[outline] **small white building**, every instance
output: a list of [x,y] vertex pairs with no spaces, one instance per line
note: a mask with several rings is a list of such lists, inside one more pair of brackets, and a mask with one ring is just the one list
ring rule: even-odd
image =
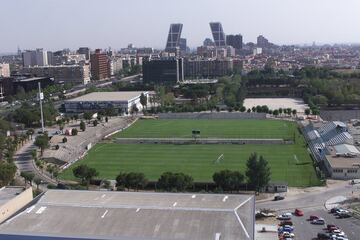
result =
[[147,91],[127,91],[125,92],[95,92],[91,93],[72,99],[65,101],[64,106],[66,113],[81,113],[85,112],[90,111],[96,112],[102,109],[113,108],[119,113],[130,113],[132,108],[136,106],[140,112],[143,108],[140,102],[140,97],[143,93],[147,98],[149,94]]

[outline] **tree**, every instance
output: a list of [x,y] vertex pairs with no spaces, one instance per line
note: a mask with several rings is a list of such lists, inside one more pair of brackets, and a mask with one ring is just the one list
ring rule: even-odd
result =
[[39,185],[43,182],[42,181],[39,177],[35,177],[34,180],[35,185],[36,183],[37,189],[38,190],[39,189]]
[[280,115],[279,114],[279,109],[278,111],[277,109],[273,111],[273,115],[276,116]]
[[67,138],[65,136],[62,140],[63,143],[66,143],[67,142]]
[[306,116],[310,115],[310,109],[308,108],[306,109],[305,110],[305,115],[308,115]]
[[84,115],[84,119],[90,121],[92,118],[93,114],[90,112],[85,112]]
[[278,109],[279,115],[281,115],[283,113],[283,109],[281,108]]
[[80,129],[84,132],[86,129],[86,125],[84,121],[81,121],[80,124]]
[[222,170],[222,171],[214,173],[213,176],[213,180],[217,186],[224,190],[225,191],[238,191],[240,188],[244,180],[244,175],[237,171],[226,170]]
[[82,164],[73,169],[73,173],[76,178],[80,178],[82,183],[84,184],[85,182],[88,186],[90,182],[94,177],[98,176],[98,173],[96,169],[95,168],[91,168],[84,164]]
[[271,174],[271,171],[267,161],[266,161],[261,155],[259,159],[257,153],[252,153],[254,154],[251,154],[248,160],[246,166],[247,164],[246,176],[248,181],[248,185],[257,192],[258,192],[269,183]]
[[108,121],[108,117],[106,115],[105,120],[106,124]]
[[140,102],[144,110],[145,107],[146,109],[147,103],[147,96],[143,93],[141,93],[140,98]]
[[35,132],[34,129],[28,129],[26,132],[26,136],[27,134],[28,138],[32,139],[34,132]]
[[71,132],[72,134],[72,136],[74,136],[78,135],[78,131],[77,128],[73,128]]
[[137,104],[133,104],[131,108],[131,114],[135,114],[133,113],[137,114],[139,110],[137,106],[135,105]]
[[93,126],[96,127],[98,125],[98,121],[96,120],[93,121]]
[[147,185],[148,181],[143,173],[129,172],[131,173],[120,173],[116,178],[118,188],[119,187],[124,187],[130,189],[136,189],[134,190],[142,189]]
[[187,175],[183,173],[178,173],[166,172],[162,174],[158,180],[158,187],[167,191],[184,191],[188,189],[193,186],[193,178],[189,175]]
[[33,180],[35,176],[34,173],[26,171],[25,172],[21,172],[20,176],[24,178],[25,181],[25,185],[28,181],[31,186],[32,184],[32,180]]
[[37,151],[38,150],[35,149],[31,150],[31,155],[32,157],[36,162],[37,158]]
[[41,155],[43,155],[44,150],[49,147],[49,138],[47,134],[44,134],[37,136],[34,143],[37,147],[39,147],[41,151]]
[[297,110],[295,109],[292,110],[292,115],[296,116],[297,112]]
[[13,179],[16,172],[16,167],[14,163],[9,163],[0,161],[0,187],[7,186]]

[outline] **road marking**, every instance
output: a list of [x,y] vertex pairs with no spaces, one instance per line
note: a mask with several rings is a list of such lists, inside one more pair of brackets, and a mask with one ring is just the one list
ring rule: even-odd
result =
[[136,212],[139,212],[140,210],[140,208],[137,208]]
[[31,206],[33,207],[28,208],[26,212],[29,214],[35,207],[36,206]]
[[223,196],[225,197],[221,200],[224,202],[228,199],[228,196]]
[[104,194],[100,197],[103,198],[107,195],[105,194]]
[[177,203],[176,201],[173,205],[174,208],[177,204]]
[[159,230],[160,229],[160,225],[158,224],[155,226],[154,233],[157,233]]
[[107,209],[101,217],[102,218],[104,218],[108,212],[108,211]]
[[196,199],[196,195],[192,195],[193,200],[195,197]]
[[36,213],[37,214],[42,214],[45,210],[47,207],[40,207]]

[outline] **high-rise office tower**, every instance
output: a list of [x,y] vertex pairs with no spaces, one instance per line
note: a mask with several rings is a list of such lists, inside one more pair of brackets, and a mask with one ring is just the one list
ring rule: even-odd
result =
[[180,40],[181,36],[182,28],[183,25],[179,23],[175,24],[171,24],[170,27],[166,45],[165,51],[170,52],[175,52],[179,49],[180,45]]
[[107,57],[106,53],[101,53],[100,49],[96,49],[94,54],[91,54],[90,56],[91,70],[92,78],[95,80],[100,80],[104,79],[109,78],[109,72],[108,55]]
[[239,35],[226,35],[226,44],[229,46],[231,46],[237,50],[242,49],[243,39],[242,35],[238,34]]
[[180,38],[179,46],[180,50],[182,53],[186,53],[187,47],[187,42],[186,38]]
[[225,47],[226,45],[226,41],[222,26],[220,22],[211,22],[210,25],[211,30],[215,44],[216,47]]

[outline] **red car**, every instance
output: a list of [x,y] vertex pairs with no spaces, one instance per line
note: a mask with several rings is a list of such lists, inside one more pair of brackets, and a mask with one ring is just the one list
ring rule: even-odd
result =
[[334,228],[338,228],[333,224],[327,224],[327,229],[329,230]]
[[320,218],[314,215],[311,215],[309,218],[310,222],[311,221],[319,219]]
[[299,209],[295,209],[295,215],[298,216],[303,216],[304,215],[303,211]]
[[279,225],[280,226],[285,226],[286,225],[293,226],[293,225],[292,221],[288,220],[284,220],[286,221],[281,221]]

